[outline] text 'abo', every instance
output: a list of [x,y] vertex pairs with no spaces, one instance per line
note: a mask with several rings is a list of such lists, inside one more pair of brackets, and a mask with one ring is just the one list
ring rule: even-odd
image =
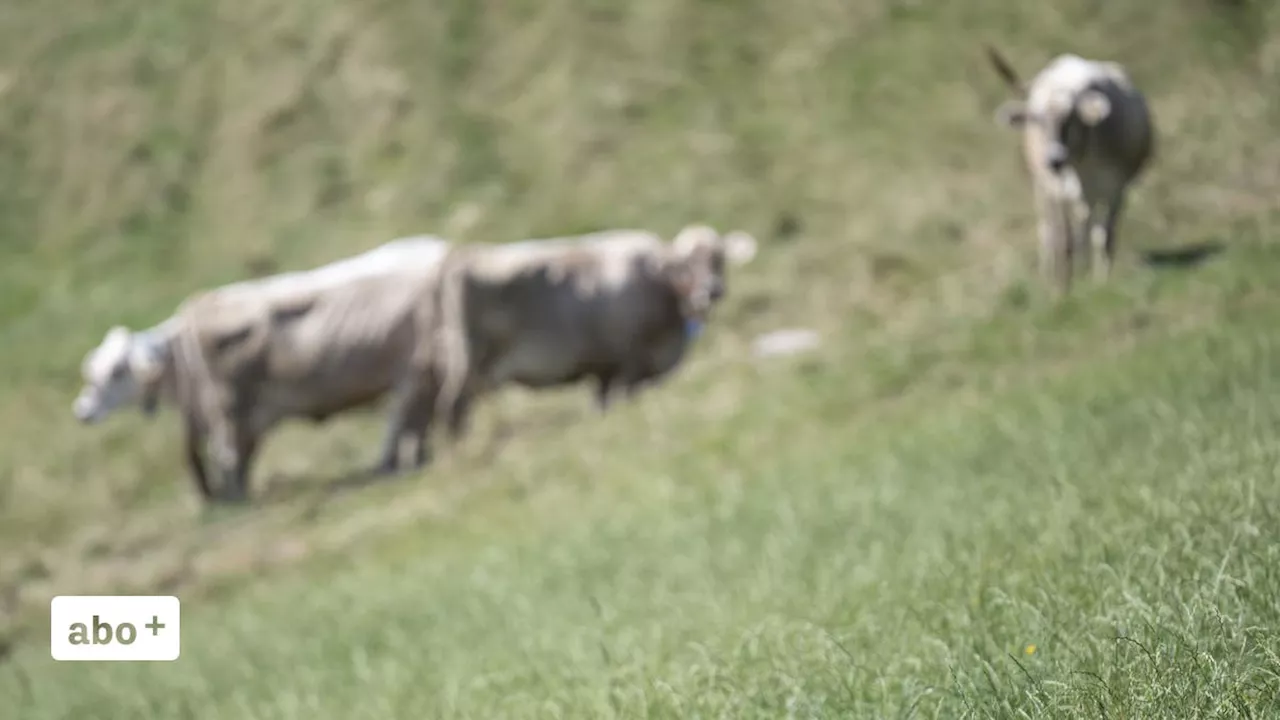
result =
[[174,661],[180,656],[180,601],[175,596],[55,596],[51,602],[51,656],[58,661]]

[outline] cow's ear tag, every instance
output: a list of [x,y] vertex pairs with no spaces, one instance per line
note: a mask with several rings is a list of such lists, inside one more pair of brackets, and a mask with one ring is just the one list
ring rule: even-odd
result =
[[696,338],[703,332],[703,323],[699,320],[690,318],[685,320],[685,333],[687,338],[691,340]]

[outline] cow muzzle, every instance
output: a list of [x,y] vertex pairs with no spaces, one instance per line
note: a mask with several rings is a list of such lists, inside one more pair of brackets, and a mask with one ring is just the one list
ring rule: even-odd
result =
[[701,323],[705,323],[711,311],[714,304],[714,300],[711,292],[707,290],[701,290],[693,294],[689,299],[685,306],[685,311],[686,319]]
[[1066,168],[1069,159],[1067,149],[1063,146],[1059,144],[1050,147],[1046,154],[1046,166],[1055,174],[1059,174]]
[[82,394],[75,399],[72,406],[73,413],[77,420],[83,424],[94,424],[101,418],[101,414],[99,405],[92,397]]

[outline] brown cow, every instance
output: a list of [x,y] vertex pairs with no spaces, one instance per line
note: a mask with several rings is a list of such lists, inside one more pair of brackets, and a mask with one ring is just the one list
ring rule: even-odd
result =
[[438,406],[455,440],[464,432],[470,406],[479,395],[509,383],[531,388],[550,388],[594,378],[598,408],[606,411],[615,387],[632,396],[642,385],[659,381],[677,366],[691,340],[725,292],[725,262],[745,263],[755,255],[757,244],[752,236],[738,231],[725,236],[702,224],[684,228],[670,245],[653,233],[641,230],[614,230],[580,236],[491,245],[460,246],[451,251],[438,286],[442,388]]
[[308,271],[237,283],[191,296],[165,322],[136,333],[118,325],[109,330],[101,344],[87,355],[81,367],[85,385],[73,406],[76,417],[86,424],[97,423],[118,409],[138,402],[149,416],[161,397],[178,401],[185,420],[188,466],[205,500],[218,500],[207,476],[202,445],[210,439],[225,500],[247,499],[247,482],[254,457],[265,434],[286,418],[305,418],[321,423],[333,415],[370,404],[391,392],[394,401],[378,471],[389,472],[398,467],[400,441],[408,435],[416,439],[415,465],[425,464],[427,454],[425,437],[435,394],[430,356],[434,284],[449,243],[431,236],[395,240],[366,253]]

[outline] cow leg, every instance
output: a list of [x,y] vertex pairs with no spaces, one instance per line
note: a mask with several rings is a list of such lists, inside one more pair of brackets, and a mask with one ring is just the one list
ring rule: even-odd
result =
[[247,500],[249,492],[249,483],[253,465],[259,446],[260,437],[246,422],[237,425],[236,438],[236,463],[234,469],[235,484],[236,491],[234,497],[240,501]]
[[1098,282],[1105,282],[1110,276],[1114,261],[1116,245],[1115,231],[1118,220],[1123,211],[1125,199],[1123,193],[1116,193],[1108,204],[1099,222],[1096,216],[1090,227],[1090,237],[1093,248],[1094,279]]
[[1070,230],[1065,203],[1061,200],[1052,196],[1048,190],[1037,186],[1035,191],[1037,210],[1037,229],[1039,244],[1039,262],[1041,275],[1048,281],[1055,284],[1058,291],[1063,294],[1069,289],[1071,274],[1070,263],[1072,259]]
[[232,492],[232,478],[233,470],[236,460],[235,443],[230,430],[224,422],[215,422],[211,430],[211,453],[218,476],[218,494],[220,500],[227,500]]
[[599,412],[603,414],[607,412],[609,408],[611,399],[611,391],[614,378],[610,375],[603,374],[597,376],[596,403]]
[[471,404],[478,393],[491,388],[491,362],[481,357],[464,358],[446,365],[444,370],[437,376],[438,384],[433,385],[430,404],[432,417],[443,416],[449,438],[451,444],[457,444],[467,431]]
[[393,394],[383,446],[380,458],[373,471],[375,475],[387,475],[395,473],[399,468],[399,452],[401,440],[413,429],[415,404],[418,400],[420,389],[416,380],[412,378],[407,378],[398,384]]
[[432,430],[437,426],[436,420],[439,410],[439,401],[443,388],[443,374],[437,369],[433,368],[426,373],[423,388],[414,406],[414,463],[416,467],[421,467],[432,461],[433,453],[430,439]]
[[1073,251],[1073,277],[1076,270],[1081,270],[1091,264],[1089,229],[1092,225],[1094,214],[1092,206],[1082,202],[1070,204],[1070,210],[1067,214],[1067,220],[1070,229],[1069,234]]
[[389,425],[381,459],[375,470],[376,474],[388,475],[399,470],[399,457],[400,445],[407,440],[412,444],[412,465],[415,469],[424,467],[431,459],[430,446],[428,438],[432,423],[435,397],[433,393],[416,392],[403,410],[402,420],[398,435],[392,436],[396,431],[394,418]]
[[627,384],[625,389],[627,401],[634,401],[637,395],[648,383],[646,380],[635,380]]
[[459,443],[468,430],[469,424],[471,405],[474,399],[474,393],[468,388],[456,396],[450,405],[447,418],[447,428],[452,443]]
[[185,434],[184,441],[187,462],[203,501],[208,502],[214,499],[213,489],[210,484],[204,461],[202,444],[204,440],[204,435],[194,419],[188,417],[185,422]]
[[414,468],[421,468],[425,466],[430,459],[429,445],[427,439],[428,428],[424,426],[414,431],[413,437],[413,464]]
[[1083,221],[1078,216],[1078,208],[1075,203],[1065,202],[1061,204],[1061,229],[1059,235],[1059,271],[1058,280],[1061,291],[1064,295],[1070,291],[1075,274],[1075,266],[1079,257],[1077,251],[1081,245],[1081,235],[1080,231]]
[[372,470],[372,475],[379,476],[394,474],[399,468],[399,451],[401,441],[405,434],[403,421],[394,410],[388,423],[379,457]]
[[624,384],[625,392],[625,396],[628,402],[634,401],[639,392],[652,382],[653,380],[651,375],[633,368],[632,372],[628,373]]
[[220,486],[220,496],[222,500],[232,502],[244,500],[245,484],[241,475],[242,464],[240,451],[242,446],[240,423],[225,420],[216,423],[212,433],[212,449],[219,476]]
[[427,441],[430,425],[430,418],[424,410],[421,400],[415,402],[414,407],[411,411],[401,438],[408,439],[412,446],[412,466],[417,469],[426,465],[429,459],[429,445]]
[[420,468],[426,465],[431,459],[430,447],[428,438],[434,418],[436,394],[434,389],[420,394],[413,405],[409,432],[412,438],[413,446],[413,464],[415,468]]

